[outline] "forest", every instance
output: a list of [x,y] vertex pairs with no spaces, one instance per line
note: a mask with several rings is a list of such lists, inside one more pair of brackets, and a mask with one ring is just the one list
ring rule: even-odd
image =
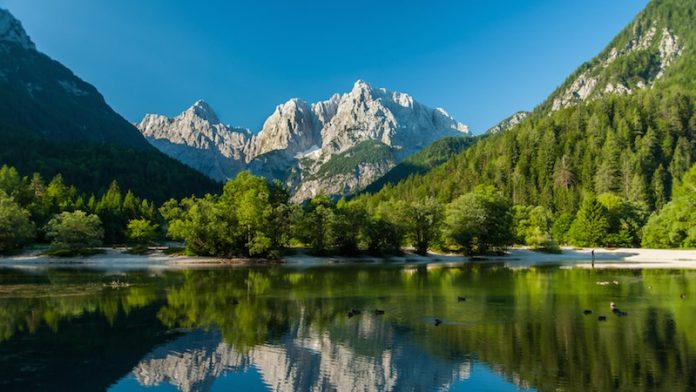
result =
[[673,199],[651,214],[649,204],[609,192],[585,197],[575,212],[544,206],[517,203],[494,185],[479,185],[447,202],[430,195],[400,199],[366,195],[337,201],[327,196],[318,196],[300,205],[289,203],[289,193],[281,183],[243,172],[225,185],[222,193],[168,200],[160,205],[120,188],[115,180],[101,196],[81,194],[75,186],[67,185],[59,174],[46,183],[37,172],[30,177],[21,175],[15,168],[3,166],[0,171],[0,253],[13,253],[35,243],[50,244],[47,253],[55,256],[88,255],[101,245],[129,245],[134,252],[146,252],[149,245],[169,240],[184,241],[186,254],[222,257],[280,258],[293,248],[306,247],[315,255],[397,255],[408,249],[425,256],[429,251],[454,252],[469,255],[498,252],[512,245],[525,245],[542,252],[559,252],[559,245],[619,247],[638,247],[684,248],[696,246],[696,164],[674,185]]

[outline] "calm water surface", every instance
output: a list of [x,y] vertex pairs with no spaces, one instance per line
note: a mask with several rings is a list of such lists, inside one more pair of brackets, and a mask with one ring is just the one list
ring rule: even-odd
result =
[[[696,271],[596,271],[554,268],[511,270],[497,265],[469,265],[455,266],[422,266],[356,265],[297,268],[283,266],[162,272],[139,271],[115,274],[89,270],[62,269],[26,270],[0,269],[0,391],[22,390],[114,391],[321,390],[470,391],[565,390],[569,391],[648,390],[684,391],[696,389]],[[621,318],[610,311],[609,302],[615,302],[627,315]],[[128,283],[126,288],[109,285],[113,281]],[[362,311],[350,317],[351,309]]]

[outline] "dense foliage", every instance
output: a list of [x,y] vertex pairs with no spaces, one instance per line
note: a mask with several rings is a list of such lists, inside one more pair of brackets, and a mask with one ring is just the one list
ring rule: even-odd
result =
[[48,222],[45,228],[46,236],[51,242],[51,250],[61,252],[70,252],[67,254],[72,254],[96,247],[101,245],[104,234],[99,217],[93,214],[87,214],[80,210],[72,212],[63,212],[57,215]]
[[611,97],[553,113],[533,115],[514,130],[483,139],[461,154],[423,176],[413,176],[393,187],[387,186],[374,196],[378,200],[402,198],[413,199],[431,196],[442,202],[449,202],[479,184],[489,184],[499,189],[517,205],[540,205],[554,212],[576,213],[586,196],[610,192],[632,202],[641,203],[651,210],[661,208],[671,197],[672,183],[686,172],[696,157],[696,115],[693,97],[687,94],[648,92],[626,97]]
[[289,222],[288,193],[276,183],[269,184],[265,179],[253,176],[244,171],[235,179],[225,185],[222,195],[207,195],[201,198],[193,197],[177,201],[172,199],[164,204],[160,210],[167,223],[167,231],[170,237],[185,241],[187,249],[190,253],[200,255],[228,257],[238,256],[253,257],[277,256],[276,252],[284,247],[287,241]]
[[651,216],[644,230],[643,245],[647,247],[666,248],[696,248],[696,165],[694,165],[679,184],[675,188],[673,200],[666,205],[663,209]]
[[[484,138],[438,167],[424,174],[414,175],[393,186],[388,184],[369,196],[367,203],[374,206],[398,200],[412,201],[432,197],[446,205],[484,184],[494,186],[515,205],[516,238],[515,242],[537,247],[544,243],[553,248],[554,243],[594,246],[637,246],[641,243],[646,216],[668,205],[666,212],[652,218],[651,222],[665,221],[676,222],[671,235],[674,239],[659,238],[653,227],[667,227],[668,223],[651,223],[645,233],[652,238],[642,242],[654,246],[690,246],[684,228],[689,222],[686,201],[668,204],[677,190],[679,181],[696,160],[696,60],[692,49],[696,44],[695,24],[696,0],[655,0],[596,58],[580,67],[565,83],[519,125],[508,131]],[[598,85],[589,100],[577,102],[561,110],[552,111],[554,101],[581,77],[590,78]],[[661,38],[665,32],[676,35],[681,52],[668,69],[661,69]],[[632,94],[611,94],[603,87],[609,84],[628,86]],[[656,37],[637,49],[636,42],[651,35]],[[619,52],[625,48],[635,49],[627,52]],[[651,83],[650,89],[639,87]]]
[[[127,226],[132,220],[143,220],[154,226],[160,218],[153,202],[137,197],[130,191],[123,194],[114,180],[105,193],[100,196],[80,194],[76,187],[66,185],[61,175],[56,175],[47,185],[37,172],[31,178],[21,176],[16,169],[4,165],[0,169],[0,253],[10,252],[36,241],[41,242],[50,241],[62,236],[66,232],[58,233],[57,229],[64,228],[66,224],[80,225],[93,215],[98,219],[89,223],[95,225],[94,230],[99,232],[99,240],[109,244],[122,244],[126,242]],[[63,245],[71,241],[57,241]],[[74,212],[78,215],[63,215]],[[156,238],[162,237],[158,231]]]
[[30,243],[34,237],[34,224],[29,220],[30,216],[29,212],[21,208],[11,197],[7,196],[4,191],[0,190],[0,254],[17,250]]
[[388,184],[393,185],[415,174],[424,174],[431,170],[472,145],[478,139],[471,137],[446,137],[429,145],[422,150],[410,156],[390,170],[384,175],[365,188],[362,192],[369,193],[373,193],[379,190]]
[[376,164],[384,162],[395,161],[390,147],[378,141],[372,140],[366,140],[357,144],[346,151],[331,157],[329,161],[322,165],[316,175],[318,177],[328,177],[353,172],[357,166],[368,164]]
[[111,144],[101,144],[81,142],[70,142],[49,140],[25,135],[19,136],[10,133],[6,135],[0,124],[0,136],[4,142],[0,144],[0,165],[14,166],[20,173],[38,172],[43,178],[51,178],[59,174],[64,178],[65,182],[76,186],[81,192],[99,194],[106,192],[110,183],[115,180],[122,186],[140,196],[161,203],[173,197],[178,198],[220,191],[221,186],[193,169],[153,150],[143,150]]

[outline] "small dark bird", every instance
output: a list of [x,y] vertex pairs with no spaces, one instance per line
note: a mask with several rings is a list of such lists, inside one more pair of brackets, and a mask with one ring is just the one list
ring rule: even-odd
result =
[[682,300],[686,300],[687,299],[687,295],[686,293],[682,293],[681,292],[680,297]]
[[591,310],[584,310],[583,313],[585,315],[590,315],[594,312]]
[[443,321],[437,318],[434,321],[434,325],[437,326],[441,325],[443,322]]
[[384,310],[376,309],[374,311],[375,316],[376,315],[384,315],[385,313],[385,311]]
[[607,317],[605,316],[598,316],[598,321],[607,321]]
[[627,314],[629,313],[625,312],[622,311],[617,314],[620,317],[625,317],[629,315]]
[[348,319],[349,318],[352,318],[354,315],[355,314],[351,311],[350,310],[347,314]]
[[235,298],[231,298],[233,299],[230,299],[229,303],[231,304],[229,305],[237,305],[239,304],[239,300]]
[[462,296],[458,296],[457,298],[458,302],[465,302],[467,298]]
[[361,311],[357,309],[353,308],[352,310],[351,308],[351,312],[355,315],[360,315],[361,313]]

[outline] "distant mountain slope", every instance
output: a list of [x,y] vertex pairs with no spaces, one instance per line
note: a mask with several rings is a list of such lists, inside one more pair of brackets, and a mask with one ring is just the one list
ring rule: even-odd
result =
[[334,95],[328,100],[312,104],[296,98],[278,106],[265,122],[259,133],[251,136],[250,131],[221,124],[208,105],[204,110],[199,110],[200,102],[172,120],[160,115],[148,115],[137,125],[145,137],[158,149],[216,179],[223,180],[231,177],[241,170],[248,169],[256,174],[284,181],[294,193],[294,199],[300,201],[320,193],[333,194],[347,194],[362,189],[407,157],[443,137],[469,134],[468,128],[455,120],[442,109],[432,109],[419,103],[407,94],[374,88],[359,79],[348,93]]
[[[0,8],[0,139],[0,162],[15,166],[27,173],[38,171],[48,177],[59,172],[86,192],[98,192],[115,178],[122,186],[136,190],[143,196],[163,199],[168,192],[173,196],[216,189],[215,184],[189,168],[168,158],[149,145],[136,128],[111,109],[96,89],[73,74],[69,69],[39,52],[18,21],[6,10]],[[95,185],[94,180],[104,181]]]
[[691,0],[653,0],[643,12],[626,28],[597,56],[577,69],[541,106],[545,110],[558,110],[578,103],[611,95],[625,95],[651,87],[669,72],[683,72],[684,63],[692,61],[680,61],[686,49],[693,46],[694,26],[693,4]]
[[471,137],[447,137],[433,143],[422,150],[410,156],[387,172],[386,174],[372,183],[363,190],[363,193],[374,193],[378,191],[388,184],[393,185],[407,178],[412,175],[421,175],[426,173],[461,152],[473,145],[477,138]]
[[[644,205],[649,210],[660,208],[669,199],[673,183],[682,177],[696,158],[696,11],[696,0],[654,0],[636,18],[595,60],[580,67],[568,80],[531,114],[512,129],[488,137],[424,175],[411,177],[375,196],[379,200],[415,195],[431,194],[444,201],[450,200],[480,184],[493,184],[518,204],[543,205],[557,212],[574,212],[586,195],[611,192]],[[567,93],[580,85],[593,87],[586,90]]]

